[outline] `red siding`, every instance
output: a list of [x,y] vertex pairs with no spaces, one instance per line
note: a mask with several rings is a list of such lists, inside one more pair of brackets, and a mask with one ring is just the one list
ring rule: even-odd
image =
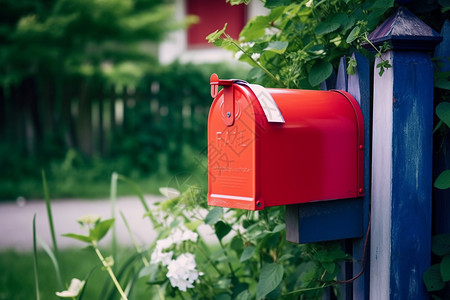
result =
[[187,0],[187,15],[196,15],[200,18],[199,23],[192,25],[188,30],[188,46],[207,46],[206,36],[218,29],[222,29],[225,23],[228,23],[226,33],[237,40],[239,34],[246,22],[246,17],[247,11],[245,5],[232,6],[224,0]]

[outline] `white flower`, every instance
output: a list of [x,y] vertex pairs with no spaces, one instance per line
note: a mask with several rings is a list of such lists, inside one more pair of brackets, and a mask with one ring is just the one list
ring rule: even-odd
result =
[[260,53],[253,53],[251,56],[253,60],[258,60],[260,56]]
[[194,288],[193,284],[198,278],[200,274],[196,269],[196,264],[194,255],[190,253],[186,253],[181,255],[175,260],[171,261],[168,266],[168,272],[166,275],[170,282],[173,287],[177,287],[182,291],[186,291],[186,288]]
[[240,44],[242,48],[252,48],[255,44],[255,42],[245,42]]
[[172,242],[178,245],[184,241],[188,241],[189,240],[193,242],[196,242],[198,237],[197,233],[194,232],[184,227],[178,227],[180,228],[176,228],[173,234],[171,234]]
[[97,214],[89,214],[82,216],[78,221],[83,223],[86,224],[94,224],[100,220],[101,218],[101,216]]
[[236,60],[240,59],[240,58],[244,53],[242,51],[237,51],[239,52],[236,52],[234,56]]
[[170,236],[164,239],[158,240],[156,243],[156,247],[162,250],[165,249],[170,248],[173,244],[173,238]]
[[151,256],[151,264],[157,264],[161,262],[163,266],[168,265],[171,260],[173,255],[173,251],[167,252],[163,252],[164,250],[169,248],[173,245],[179,245],[184,241],[188,241],[197,242],[198,234],[190,230],[183,226],[182,226],[175,229],[173,233],[168,237],[164,239],[159,240],[156,242],[156,246]]
[[168,265],[169,264],[171,260],[173,255],[173,251],[167,252],[163,252],[162,253],[163,249],[157,246],[156,246],[155,250],[152,253],[150,263],[152,264],[156,264],[160,263],[164,266]]
[[308,1],[305,5],[306,7],[310,7],[309,8],[313,6],[313,0]]
[[91,229],[101,220],[101,216],[96,214],[90,214],[82,216],[77,222],[82,226],[82,227],[87,229]]
[[63,298],[73,298],[78,296],[82,289],[85,283],[85,281],[80,281],[79,279],[75,278],[73,278],[68,289],[69,290],[67,290],[60,292],[56,292],[56,295]]

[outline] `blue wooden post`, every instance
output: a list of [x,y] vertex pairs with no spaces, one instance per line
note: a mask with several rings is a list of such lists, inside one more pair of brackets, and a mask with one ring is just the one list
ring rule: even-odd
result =
[[[392,49],[382,55],[382,59],[388,61],[391,65],[380,78],[379,69],[375,68],[374,75],[372,172],[372,223],[370,273],[370,299],[429,299],[428,295],[422,280],[423,273],[429,267],[431,250],[431,208],[432,164],[433,88],[433,68],[428,52],[442,39],[439,35],[405,8],[400,9],[372,33],[369,38],[376,47],[386,42],[391,43]],[[382,61],[377,57],[375,65]]]
[[[367,58],[356,52],[352,57],[357,63],[356,71],[354,75],[348,75],[348,92],[353,95],[360,105],[364,119],[365,130],[364,177],[364,185],[365,191],[363,201],[363,229],[367,231],[369,220],[370,200],[371,166],[370,168],[371,158],[371,129],[372,111],[369,62]],[[369,277],[368,249],[364,249],[365,241],[365,235],[361,238],[353,240],[353,248],[352,255],[354,259],[353,268],[353,276],[355,276],[364,270],[360,277],[353,282],[353,299],[364,300],[369,299]],[[362,259],[364,255],[366,260],[363,265]]]

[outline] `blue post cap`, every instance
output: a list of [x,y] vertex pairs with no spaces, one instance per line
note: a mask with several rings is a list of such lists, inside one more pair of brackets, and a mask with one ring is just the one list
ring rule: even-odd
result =
[[[367,38],[376,46],[383,45],[386,41],[390,44],[393,50],[413,50],[428,51],[432,50],[444,39],[435,31],[407,9],[404,7],[399,7],[399,9],[383,23],[372,32]],[[372,46],[366,42],[360,45],[371,52],[373,50]]]

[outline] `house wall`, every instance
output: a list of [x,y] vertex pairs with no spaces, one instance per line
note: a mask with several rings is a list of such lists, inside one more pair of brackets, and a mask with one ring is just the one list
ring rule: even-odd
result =
[[[209,63],[223,61],[236,61],[231,52],[206,44],[198,45],[188,45],[188,29],[183,29],[171,33],[166,40],[160,44],[158,54],[160,63],[164,64],[168,64],[176,60],[178,60],[183,63]],[[267,14],[268,10],[264,7],[262,2],[254,0],[245,8],[246,17],[246,21],[254,17],[254,16]],[[188,8],[187,1],[197,1],[195,0],[174,0],[175,12],[175,17],[177,21],[182,21],[187,15]],[[219,9],[214,9],[214,3],[226,0],[217,0],[213,1],[209,1],[211,7],[208,10],[210,14],[217,14],[217,17],[223,19],[227,22],[226,16],[223,16],[223,10]],[[207,28],[204,32],[210,33],[218,29],[222,29],[222,27],[218,28]],[[209,24],[205,24],[205,26],[210,26]]]

